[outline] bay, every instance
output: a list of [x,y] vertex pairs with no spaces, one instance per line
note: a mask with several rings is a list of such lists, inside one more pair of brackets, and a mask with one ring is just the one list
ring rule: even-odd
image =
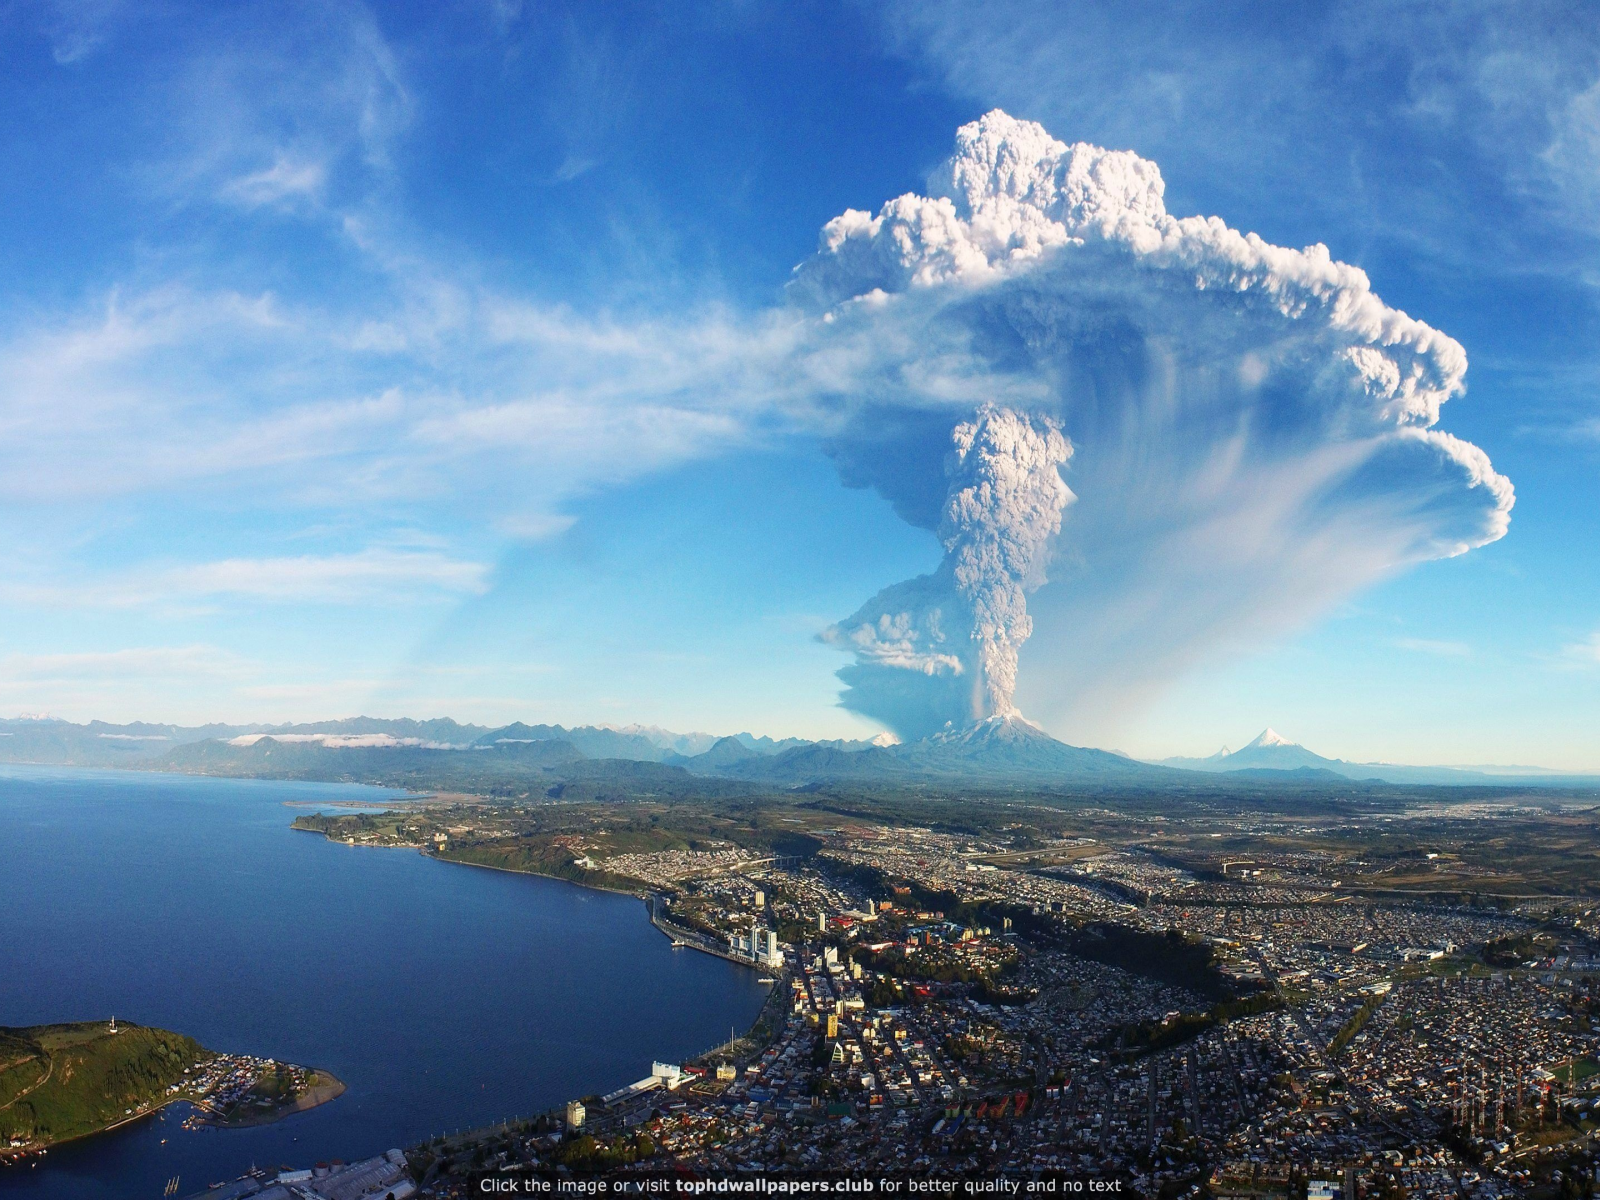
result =
[[185,1195],[256,1165],[306,1165],[334,1157],[352,1160],[448,1131],[544,1110],[569,1098],[611,1090],[648,1074],[652,1059],[681,1061],[752,1022],[768,990],[744,967],[672,945],[650,925],[642,901],[552,880],[443,863],[412,851],[351,847],[288,827],[295,814],[386,796],[372,788],[0,765],[0,1025],[116,1018],[187,1033],[215,1050],[263,1055],[331,1071],[349,1086],[342,1098],[273,1125],[251,1129],[184,1131],[179,1111],[51,1151],[39,1167],[0,1168],[0,1192],[44,1200],[116,1200],[159,1195],[175,1175]]

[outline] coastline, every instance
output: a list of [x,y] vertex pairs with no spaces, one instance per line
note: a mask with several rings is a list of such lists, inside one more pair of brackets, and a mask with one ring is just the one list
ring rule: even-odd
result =
[[313,1074],[328,1082],[312,1086],[292,1101],[278,1105],[263,1113],[247,1115],[237,1119],[215,1118],[201,1121],[207,1126],[222,1129],[248,1128],[273,1124],[301,1112],[309,1111],[342,1096],[347,1091],[347,1085],[329,1072],[314,1069]]
[[[724,960],[758,973],[767,970],[758,964],[711,945],[706,935],[684,927],[675,927],[659,917],[657,911],[658,893],[642,885],[632,889],[609,887],[539,871],[474,862],[441,856],[425,845],[376,846],[357,844],[354,848],[410,850],[438,862],[498,872],[536,877],[591,890],[638,899],[645,904],[648,919],[653,928],[676,944]],[[779,985],[788,972],[786,967],[775,972],[778,982],[771,985],[768,997],[750,1026],[738,1040],[747,1039],[761,1025],[771,1001],[771,996],[781,990]],[[300,832],[317,833],[329,841],[346,844],[323,831],[290,826]]]
[[52,1150],[133,1125],[180,1103],[190,1106],[184,1127],[266,1125],[326,1103],[345,1093],[346,1085],[330,1072],[260,1057],[212,1051],[191,1037],[165,1028],[111,1020],[0,1027],[0,1041],[8,1068],[43,1068],[38,1080],[22,1088],[14,1078],[0,1116],[0,1164],[42,1158]]
[[[698,951],[758,972],[765,970],[761,966],[710,944],[707,935],[684,927],[675,927],[659,918],[657,912],[658,893],[648,888],[630,889],[614,888],[542,872],[441,857],[426,847],[414,847],[418,853],[440,862],[547,879],[614,895],[628,896],[644,901],[650,925],[677,946]],[[367,847],[405,849],[413,847]]]
[[[420,854],[440,862],[547,879],[614,895],[629,896],[644,901],[650,925],[677,946],[698,951],[758,972],[765,970],[760,965],[721,949],[710,943],[707,935],[685,927],[675,927],[659,918],[657,912],[659,893],[642,886],[638,889],[615,888],[538,871],[492,865],[442,857],[424,847],[366,847],[373,848],[415,849]],[[305,832],[318,832],[313,830],[301,830]]]
[[[678,946],[716,957],[757,972],[765,970],[761,966],[711,944],[706,934],[684,927],[675,927],[658,917],[657,908],[659,893],[642,885],[638,888],[616,888],[539,871],[442,857],[426,845],[404,845],[382,846],[355,843],[352,848],[410,850],[435,861],[479,869],[536,877],[613,895],[628,896],[644,902],[650,925]],[[320,834],[325,840],[343,845],[351,845],[320,830],[307,829],[291,825],[291,829],[301,832]]]
[[[632,896],[645,902],[648,919],[653,928],[676,944],[757,972],[767,970],[759,965],[707,944],[704,935],[684,929],[695,940],[689,940],[674,932],[670,925],[658,919],[656,908],[657,893],[648,889],[626,890],[585,883],[542,872],[441,858],[426,847],[416,847],[418,853],[442,862],[508,873],[533,876],[616,895]],[[732,1041],[708,1049],[684,1061],[700,1063],[721,1050],[742,1063],[759,1055],[771,1039],[760,1037],[761,1028],[768,1024],[778,997],[785,994],[790,969],[786,966],[773,972],[774,981],[750,1025]],[[749,1047],[740,1052],[734,1051],[742,1042]],[[481,1129],[493,1129],[500,1126],[490,1125]]]
[[186,1095],[173,1096],[117,1120],[100,1128],[37,1144],[0,1151],[0,1166],[14,1165],[30,1157],[40,1157],[57,1148],[93,1139],[155,1116],[176,1105],[187,1104],[198,1114],[203,1114],[200,1123],[210,1128],[235,1129],[270,1125],[301,1112],[310,1111],[343,1095],[348,1086],[328,1072],[318,1070],[317,1074],[331,1082],[313,1088],[292,1102],[275,1107],[268,1112],[238,1120],[221,1120],[206,1105],[204,1100]]
[[[149,1174],[167,1162],[176,1164],[183,1159],[197,1180],[229,1177],[229,1145],[255,1144],[253,1138],[264,1137],[287,1144],[291,1134],[301,1134],[300,1142],[311,1142],[302,1131],[309,1128],[321,1139],[331,1130],[358,1130],[350,1136],[350,1145],[368,1142],[368,1127],[384,1119],[392,1125],[391,1110],[404,1119],[417,1110],[425,1114],[421,1124],[413,1128],[401,1126],[399,1136],[372,1145],[406,1145],[413,1134],[426,1129],[463,1128],[510,1113],[533,1111],[557,1100],[555,1093],[566,1089],[587,1091],[591,1085],[601,1091],[646,1073],[653,1058],[671,1054],[686,1060],[728,1037],[729,1026],[748,1025],[765,1000],[767,987],[755,988],[754,976],[710,970],[690,956],[668,954],[667,948],[644,937],[636,924],[637,912],[630,904],[590,903],[561,888],[544,888],[542,884],[526,890],[510,885],[492,885],[490,881],[451,883],[448,876],[429,877],[425,871],[396,862],[384,866],[381,859],[364,862],[301,845],[282,852],[278,845],[290,823],[282,817],[314,811],[297,805],[275,819],[270,813],[281,812],[282,793],[271,795],[283,786],[275,781],[265,781],[267,805],[238,803],[229,793],[220,793],[221,798],[214,806],[219,837],[228,839],[217,843],[232,847],[236,842],[252,852],[264,848],[277,852],[280,860],[292,868],[280,879],[275,877],[260,890],[271,893],[280,891],[284,882],[329,880],[334,894],[349,894],[353,881],[372,885],[371,895],[389,896],[391,892],[401,897],[405,914],[414,911],[431,920],[439,895],[456,902],[450,913],[462,908],[476,914],[483,903],[492,903],[490,911],[505,914],[518,930],[524,930],[537,939],[548,939],[552,946],[565,944],[568,936],[555,930],[544,933],[548,922],[541,916],[547,908],[570,928],[585,929],[587,921],[594,920],[600,933],[611,932],[624,944],[633,947],[641,959],[662,965],[681,986],[682,994],[671,992],[672,1005],[664,1008],[658,998],[650,995],[618,1001],[617,1010],[628,1027],[626,1032],[628,1052],[620,1057],[621,1066],[604,1067],[591,1062],[586,1070],[580,1061],[575,1072],[562,1076],[571,1080],[567,1086],[556,1085],[547,1096],[542,1089],[528,1101],[515,1099],[516,1093],[508,1090],[509,1101],[476,1097],[462,1089],[463,1103],[457,1103],[453,1095],[448,1102],[428,1096],[430,1080],[438,1077],[418,1074],[418,1095],[425,1103],[418,1104],[396,1087],[376,1098],[366,1084],[375,1065],[393,1062],[396,1056],[387,1036],[371,1034],[372,1024],[355,1013],[346,1022],[347,1007],[338,1011],[340,1026],[333,1031],[342,1054],[348,1037],[359,1050],[343,1061],[341,1070],[356,1082],[345,1081],[357,1107],[335,1106],[322,1113],[309,1113],[303,1121],[254,1130],[232,1138],[196,1138],[177,1131],[180,1123],[187,1122],[192,1129],[204,1122],[212,1133],[243,1121],[249,1113],[252,1125],[266,1119],[286,1119],[311,1103],[290,1104],[269,1113],[266,1108],[251,1110],[252,1096],[246,1099],[234,1122],[218,1121],[216,1115],[191,1101],[201,1099],[198,1089],[168,1096],[147,1092],[140,1096],[144,1104],[119,1103],[89,1114],[90,1121],[71,1128],[59,1123],[56,1130],[62,1141],[41,1127],[37,1143],[32,1144],[47,1154],[28,1154],[21,1168],[25,1170],[37,1164],[41,1170],[78,1164],[80,1158],[85,1172],[114,1175],[118,1165],[124,1162]],[[129,804],[115,810],[126,817],[126,826],[141,839],[137,845],[182,846],[184,841],[169,836],[169,827],[187,828],[188,811],[173,811],[174,806],[150,806]],[[467,861],[463,865],[489,865],[494,869],[512,868],[510,873],[535,873],[563,883],[578,883],[593,890],[644,899],[648,886],[620,884],[617,879],[603,875],[592,883],[565,877],[582,873],[558,863],[553,871],[545,875],[541,863],[514,858],[509,862],[484,863]],[[160,1011],[169,1014],[165,1023],[180,1029],[195,1026],[194,1010],[210,1002],[191,1003],[184,999],[185,989],[182,977],[151,973],[151,980],[133,979],[164,1002],[167,991],[174,991],[183,1001]],[[487,1079],[492,1094],[504,1060],[475,1053],[464,1067],[458,1054],[453,1048],[446,1054],[434,1053],[430,1046],[422,1065],[443,1065],[463,1071],[462,1077],[477,1085],[479,1078]],[[94,783],[80,803],[87,807],[99,804],[101,795],[118,797],[128,793],[142,800],[144,793],[137,789],[137,776],[132,782],[135,788],[131,793],[115,781],[120,772],[84,772],[107,781]],[[478,997],[485,989],[475,989],[469,1017],[494,1036],[491,1022],[503,1023],[497,1009],[516,1006],[515,992],[507,993],[508,1000],[478,1005]],[[532,1060],[542,1075],[547,1062],[552,1070],[571,1071],[568,1061],[576,1058],[563,1048],[547,1050],[542,1040],[534,1040]],[[95,852],[93,856],[103,861],[106,853],[128,843],[130,833],[114,822],[109,833],[88,844]],[[609,968],[599,976],[603,979],[618,978],[625,988],[628,968],[625,961],[613,971],[608,965],[616,959],[574,946],[572,953],[587,962],[590,957]],[[59,875],[65,882],[67,876],[53,864],[58,863],[48,838],[39,838],[39,850],[51,852],[38,860],[50,867],[37,872],[42,881],[53,884]],[[233,929],[236,923],[230,917],[209,922],[203,919],[222,905],[200,910],[201,921],[192,924],[185,917],[185,930]],[[48,809],[56,802],[53,793],[35,788],[19,792],[20,802]],[[191,784],[197,796],[215,796],[212,779],[175,776],[177,782]],[[212,1045],[249,1052],[257,1050],[249,1036],[241,1041],[236,1033],[230,1042],[214,1037],[206,1039]],[[399,1006],[409,1020],[414,1009],[429,1021],[417,1027],[430,1031],[436,1023],[433,1012],[420,1009],[415,1003]],[[290,1097],[289,1090],[273,1087],[270,1075],[261,1096],[277,1099]],[[297,1059],[292,1053],[279,1056],[309,1065],[330,1060],[328,1054],[308,1055]],[[522,1085],[516,1074],[529,1070],[521,1062],[507,1072],[508,1088]],[[318,1143],[317,1158],[345,1151],[344,1145],[325,1146]],[[579,993],[569,1005],[581,1020],[585,1000]],[[484,941],[486,952],[493,954],[499,949],[492,939],[478,938],[471,943],[474,947]],[[210,879],[210,871],[186,878],[196,879],[196,891]],[[182,864],[188,855],[167,853],[161,860]],[[292,910],[304,916],[317,914],[302,902]],[[221,1093],[212,1099],[209,1105],[225,1112]],[[566,1002],[570,987],[557,987],[557,999]],[[20,1076],[30,1082],[40,1071],[31,1067]],[[85,1140],[114,1129],[119,1132],[98,1141]],[[336,921],[316,929],[331,928],[337,932],[344,923]],[[360,1032],[342,1033],[344,1024],[361,1027]],[[162,1118],[159,1122],[137,1125],[153,1114]],[[41,918],[37,925],[48,932],[54,926]],[[370,973],[375,977],[384,974],[388,968],[379,966]],[[424,956],[430,962],[450,956],[433,954]],[[68,1134],[76,1135],[71,1146],[62,1144]],[[270,906],[257,903],[251,911],[265,911]],[[110,937],[122,927],[112,920]],[[304,896],[308,889],[297,885],[296,896]],[[80,773],[73,767],[62,772],[75,777]],[[458,861],[448,852],[440,856],[446,861]],[[353,1075],[351,1063],[358,1063],[362,1069]],[[251,921],[244,926],[251,929],[264,922]],[[125,1005],[120,992],[117,997],[119,1011]],[[105,826],[85,824],[85,828],[99,830]],[[627,1070],[636,1062],[641,1066],[637,1072]],[[41,901],[39,912],[48,916],[48,911]],[[405,960],[409,962],[409,950],[401,947]],[[317,1098],[325,1103],[331,1093],[325,1093]],[[523,1041],[518,1033],[514,1038],[519,1048]],[[605,1036],[609,1045],[615,1036],[608,1032]],[[173,1144],[160,1143],[156,1140],[171,1138]],[[244,894],[254,897],[257,891],[246,889]],[[529,908],[536,910],[530,918],[524,916]],[[384,954],[373,954],[370,959],[384,959]],[[594,939],[586,935],[583,941],[592,945]],[[467,858],[476,857],[475,851],[468,849]],[[136,1111],[124,1114],[124,1107],[133,1107]],[[430,1041],[442,1042],[448,1039],[430,1037]],[[444,1115],[427,1116],[436,1109]],[[422,849],[414,845],[393,848]],[[540,870],[528,872],[530,866],[540,866]],[[398,1103],[388,1097],[402,1095]],[[355,894],[368,895],[365,887]],[[470,1086],[472,1093],[479,1092],[478,1086]],[[304,1091],[303,1081],[295,1090]],[[210,807],[204,815],[213,816]],[[154,1194],[160,1194],[158,1182]],[[180,1019],[179,1013],[191,1014]],[[192,1061],[185,1058],[180,1066]],[[224,868],[218,868],[219,879]]]
[[[504,873],[534,877],[609,894],[634,898],[644,903],[648,921],[656,931],[676,944],[757,972],[766,970],[758,964],[736,956],[710,944],[706,936],[688,928],[676,933],[670,924],[658,918],[657,909],[658,893],[643,884],[636,888],[618,888],[534,870],[442,857],[427,845],[404,845],[376,846],[356,842],[351,848],[409,850],[438,862]],[[741,1063],[759,1055],[771,1037],[761,1037],[762,1028],[769,1026],[780,996],[787,995],[788,966],[773,971],[774,981],[750,1025],[731,1041],[705,1050],[685,1061],[700,1062],[724,1051]],[[348,844],[324,831],[290,825],[295,831],[321,834],[326,841]],[[471,1133],[510,1127],[508,1120],[479,1127]]]
[[[539,871],[477,862],[440,856],[430,845],[405,843],[390,845],[354,842],[335,837],[323,830],[304,827],[291,822],[290,829],[295,832],[303,832],[322,836],[326,841],[359,849],[408,850],[435,861],[481,869],[548,879],[610,894],[631,896],[643,900],[649,900],[649,889],[618,888]],[[304,806],[322,808],[327,806],[313,802],[304,802]],[[284,806],[301,806],[301,802],[285,801]]]
[[196,1106],[196,1102],[189,1097],[178,1096],[164,1099],[161,1103],[126,1116],[113,1123],[94,1130],[43,1143],[0,1151],[0,1167],[18,1164],[30,1157],[41,1157],[56,1148],[92,1139],[156,1115],[177,1104],[184,1103]]
[[[557,881],[579,887],[611,894],[628,896],[647,901],[650,894],[646,891],[609,887],[602,884],[586,882],[544,872],[443,857],[426,846],[397,846],[396,849],[414,849],[419,854],[439,862],[507,873],[524,875]],[[386,847],[360,847],[365,848],[390,848]],[[319,832],[312,830],[301,830],[305,832]]]

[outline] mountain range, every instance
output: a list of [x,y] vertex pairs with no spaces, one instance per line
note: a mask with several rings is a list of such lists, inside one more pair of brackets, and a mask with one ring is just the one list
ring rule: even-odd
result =
[[1158,787],[1199,784],[1204,776],[1231,776],[1251,783],[1296,785],[1371,782],[1422,785],[1592,786],[1594,779],[1549,773],[1350,762],[1322,756],[1268,729],[1238,752],[1225,749],[1209,757],[1140,761],[1118,753],[1068,745],[1018,716],[994,717],[905,744],[890,739],[817,741],[700,733],[683,734],[647,726],[464,725],[449,719],[417,720],[361,717],[337,721],[269,726],[74,723],[46,718],[0,720],[0,761],[147,769],[236,776],[389,783],[393,786],[575,796],[625,791],[672,795],[771,788],[790,790],[833,784],[915,786],[922,783],[1009,787],[1058,785]]
[[1357,781],[1375,780],[1394,784],[1480,786],[1512,783],[1527,786],[1560,786],[1565,783],[1594,783],[1594,777],[1567,775],[1540,768],[1424,766],[1356,762],[1324,757],[1268,728],[1240,750],[1232,751],[1225,747],[1207,758],[1176,757],[1159,760],[1159,765],[1185,770],[1217,773],[1296,774],[1303,778],[1313,775]]
[[[116,725],[98,721],[77,724],[47,717],[0,719],[0,761],[105,767],[140,765],[165,757],[175,748],[213,739],[240,747],[266,737],[284,744],[317,743],[337,748],[418,747],[443,751],[558,740],[569,742],[585,757],[680,763],[728,739],[707,733],[678,733],[651,726],[575,726],[514,724],[498,728],[460,723],[447,718],[425,720],[360,717],[311,723],[189,726],[148,723]],[[781,740],[739,732],[730,739],[753,753],[775,754],[791,748],[819,744],[796,738]],[[847,750],[868,748],[876,743],[864,740],[820,743]]]
[[136,768],[251,777],[382,780],[405,786],[481,786],[523,781],[561,783],[614,777],[681,790],[715,780],[789,789],[836,782],[911,784],[924,780],[981,782],[1001,785],[1081,782],[1158,783],[1179,773],[1108,752],[1069,746],[1018,717],[994,718],[902,745],[885,736],[874,741],[779,739],[750,735],[679,734],[651,727],[573,726],[516,723],[495,729],[442,720],[360,718],[339,721],[272,726],[81,725],[53,719],[0,720],[0,761]]

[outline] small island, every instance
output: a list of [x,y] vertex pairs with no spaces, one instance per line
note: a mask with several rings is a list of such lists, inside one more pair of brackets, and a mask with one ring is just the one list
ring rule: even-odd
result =
[[332,1100],[344,1091],[344,1084],[327,1073],[258,1057],[211,1052],[189,1036],[114,1020],[26,1027],[0,1027],[0,1162],[37,1153],[55,1145],[115,1128],[181,1101],[195,1107],[189,1122],[229,1127],[264,1124]]

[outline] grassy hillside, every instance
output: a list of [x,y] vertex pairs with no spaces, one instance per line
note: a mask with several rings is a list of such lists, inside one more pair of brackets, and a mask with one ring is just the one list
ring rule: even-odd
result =
[[20,1028],[0,1027],[0,1149],[15,1141],[48,1144],[94,1133],[169,1099],[168,1088],[184,1080],[184,1069],[215,1056],[191,1038],[163,1030],[124,1024],[114,1036],[103,1022]]

